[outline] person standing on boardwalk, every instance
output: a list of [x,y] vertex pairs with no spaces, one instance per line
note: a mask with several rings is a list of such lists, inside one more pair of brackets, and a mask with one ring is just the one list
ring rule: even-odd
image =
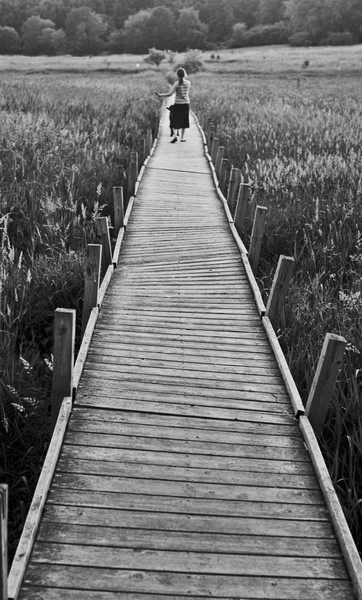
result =
[[[186,72],[182,67],[177,70],[178,80],[173,85],[170,91],[165,93],[160,93],[156,92],[157,96],[162,98],[171,96],[175,93],[175,101],[172,114],[173,129],[181,129],[181,142],[187,141],[184,139],[185,131],[189,126],[189,108],[190,104],[189,91],[192,83],[186,79]],[[175,137],[171,140],[171,144],[177,142],[177,137]]]

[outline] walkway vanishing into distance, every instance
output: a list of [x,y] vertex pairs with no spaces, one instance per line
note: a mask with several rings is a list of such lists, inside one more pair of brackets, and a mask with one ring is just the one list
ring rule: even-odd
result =
[[159,140],[143,175],[130,218],[119,261],[98,320],[46,505],[19,596],[20,600],[148,600],[195,599],[348,600],[356,597],[319,483],[273,351],[255,303],[252,290],[213,180],[201,135],[193,116],[186,143],[170,144],[167,115],[162,119]]

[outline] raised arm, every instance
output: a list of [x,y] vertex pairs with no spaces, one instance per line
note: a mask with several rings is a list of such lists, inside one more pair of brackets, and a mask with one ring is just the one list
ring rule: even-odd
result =
[[172,96],[175,92],[177,84],[177,82],[175,82],[172,87],[170,91],[169,92],[165,92],[161,93],[160,92],[156,92],[156,95],[161,98],[168,97]]

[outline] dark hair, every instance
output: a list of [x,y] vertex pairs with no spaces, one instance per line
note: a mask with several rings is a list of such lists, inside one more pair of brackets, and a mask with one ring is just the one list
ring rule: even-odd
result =
[[183,68],[179,68],[177,71],[177,75],[179,79],[179,83],[183,83],[183,78],[185,77],[186,73],[184,69]]

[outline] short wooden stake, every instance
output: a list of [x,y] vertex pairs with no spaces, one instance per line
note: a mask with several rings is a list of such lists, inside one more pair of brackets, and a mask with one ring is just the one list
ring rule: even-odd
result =
[[213,140],[215,136],[215,125],[212,123],[210,123],[207,141],[208,148],[209,150],[209,154],[210,154],[212,147]]
[[0,567],[0,600],[8,600],[8,525],[8,486],[5,484],[0,484],[0,542],[1,546]]
[[313,428],[316,435],[319,436],[322,432],[326,417],[330,401],[333,395],[337,378],[342,365],[344,352],[347,342],[345,338],[335,334],[327,333],[325,337],[320,357],[309,395],[306,406],[306,413]]
[[238,233],[241,237],[243,227],[247,214],[249,193],[249,186],[243,183],[240,183],[237,196],[236,202],[236,206],[234,216],[234,223]]
[[153,140],[152,131],[153,130],[149,129],[147,131],[146,141],[147,139],[147,155],[149,155],[152,147],[153,145]]
[[215,170],[217,175],[220,181],[221,169],[221,164],[224,157],[225,148],[223,146],[219,146],[217,151],[217,155],[215,165]]
[[295,263],[294,258],[281,255],[279,258],[278,263],[266,309],[266,315],[270,320],[275,330],[278,328],[280,318],[283,308],[285,299],[288,289]]
[[96,219],[96,227],[97,237],[100,239],[102,247],[102,270],[104,274],[110,264],[112,264],[112,255],[110,237],[108,222],[107,217],[100,217]]
[[259,262],[262,242],[265,227],[267,208],[262,206],[257,206],[256,208],[253,225],[250,244],[249,251],[249,261],[254,274],[256,273]]
[[76,322],[76,311],[72,309],[65,309],[59,308],[55,310],[54,329],[53,373],[52,388],[52,426],[55,426],[60,408],[64,397],[71,397],[72,395],[74,356],[75,328]]
[[240,183],[241,177],[241,173],[239,168],[232,167],[230,172],[228,188],[227,197],[227,202],[230,210],[233,215],[234,208],[236,201],[236,196]]
[[138,175],[138,154],[136,151],[132,151],[129,163],[128,170],[128,183],[127,192],[128,192],[127,199],[134,195],[134,190]]
[[142,138],[140,144],[141,142],[141,148],[140,159],[141,157],[140,163],[142,164],[145,160],[147,155],[146,150],[146,139],[144,138]]
[[88,244],[87,249],[87,260],[85,266],[85,276],[84,293],[82,317],[82,324],[81,337],[83,337],[88,321],[92,309],[98,305],[98,294],[100,282],[101,259],[102,251],[102,245]]
[[213,139],[211,151],[210,153],[213,164],[216,165],[217,155],[219,147],[219,138],[216,137]]
[[114,218],[114,224],[115,236],[117,236],[120,229],[124,224],[124,207],[123,186],[113,186],[113,196]]
[[225,188],[228,175],[229,161],[227,158],[222,158],[220,165],[219,174],[219,187],[222,192]]

